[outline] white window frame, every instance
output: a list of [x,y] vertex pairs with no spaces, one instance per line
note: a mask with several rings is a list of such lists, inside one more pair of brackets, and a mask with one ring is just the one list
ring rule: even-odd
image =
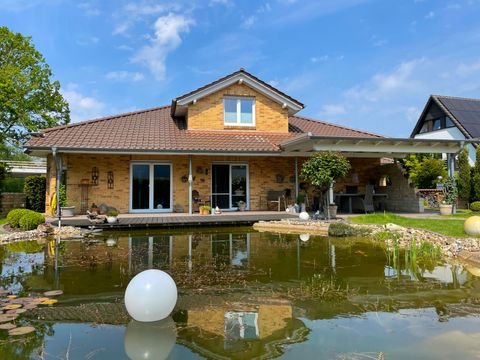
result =
[[[256,122],[255,110],[256,108],[256,102],[254,97],[244,97],[228,96],[223,97],[224,119],[224,126],[239,126],[250,127],[255,126]],[[241,100],[247,100],[252,101],[252,123],[240,123],[241,115]],[[236,100],[237,104],[236,105],[236,122],[227,122],[226,117],[225,100]]]

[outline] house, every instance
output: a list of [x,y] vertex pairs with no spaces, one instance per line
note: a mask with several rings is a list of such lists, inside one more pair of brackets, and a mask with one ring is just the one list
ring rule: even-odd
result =
[[338,151],[350,158],[353,169],[347,178],[335,185],[335,192],[342,193],[349,189],[359,193],[364,192],[366,184],[376,184],[389,198],[387,210],[420,211],[418,198],[396,164],[382,165],[382,157],[400,157],[412,152],[456,152],[459,148],[458,142],[445,140],[389,139],[376,134],[303,117],[296,114],[305,107],[302,103],[244,70],[240,69],[228,75],[172,100],[171,105],[116,115],[44,130],[39,136],[32,137],[25,146],[32,155],[47,157],[47,186],[46,207],[49,212],[58,180],[66,185],[68,205],[75,205],[77,213],[84,213],[92,202],[113,206],[123,213],[193,212],[200,200],[225,210],[237,210],[239,200],[245,202],[247,210],[267,210],[269,205],[266,199],[267,192],[290,190],[293,200],[301,184],[298,174],[303,161],[317,151]]
[[[463,98],[457,97],[435,95],[431,95],[428,100],[410,136],[417,139],[445,139],[468,140],[480,138],[480,99]],[[475,164],[476,154],[475,146],[471,143],[466,144],[468,150],[470,166]]]

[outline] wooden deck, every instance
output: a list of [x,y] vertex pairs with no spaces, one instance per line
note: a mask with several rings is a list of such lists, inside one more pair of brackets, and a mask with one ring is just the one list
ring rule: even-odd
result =
[[[182,213],[154,214],[122,214],[118,216],[118,221],[116,224],[100,223],[100,224],[89,221],[85,215],[76,216],[74,217],[62,218],[62,226],[90,227],[106,229],[145,228],[164,228],[183,227],[187,226],[191,227],[204,226],[227,226],[250,225],[259,221],[264,221],[279,220],[289,218],[298,218],[298,214],[289,214],[285,212],[255,211],[246,211],[244,212],[227,212],[216,215],[200,215],[196,214],[190,215]],[[58,219],[51,217],[50,222],[54,225],[58,225]]]

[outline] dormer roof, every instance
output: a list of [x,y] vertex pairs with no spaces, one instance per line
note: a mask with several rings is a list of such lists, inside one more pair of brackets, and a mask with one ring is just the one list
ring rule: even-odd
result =
[[287,108],[289,115],[293,115],[305,107],[301,102],[284,93],[267,83],[251,74],[242,68],[241,69],[214,81],[204,86],[173,99],[171,109],[173,117],[179,117],[184,116],[188,105],[204,97],[221,90],[233,84],[237,83],[244,84],[263,94],[274,101],[282,105],[282,107]]

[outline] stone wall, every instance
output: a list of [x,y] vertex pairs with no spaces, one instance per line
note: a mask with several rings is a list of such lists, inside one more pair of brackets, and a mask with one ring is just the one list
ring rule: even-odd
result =
[[1,214],[0,214],[3,218],[4,217],[8,214],[9,211],[16,208],[24,208],[26,204],[26,195],[23,193],[7,193],[5,192],[0,195],[1,206],[0,210]]

